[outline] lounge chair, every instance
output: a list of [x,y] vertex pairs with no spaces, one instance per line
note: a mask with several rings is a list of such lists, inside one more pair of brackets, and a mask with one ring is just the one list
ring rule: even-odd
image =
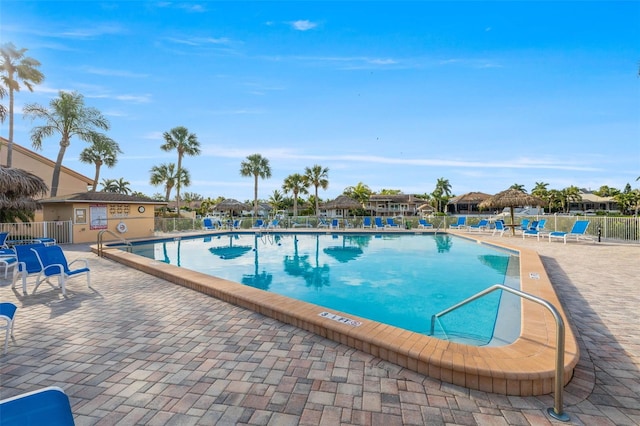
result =
[[9,233],[10,232],[0,232],[0,249],[8,249],[9,247],[7,244],[7,240]]
[[43,243],[39,243],[35,244],[18,245],[14,246],[18,263],[14,270],[12,284],[11,288],[14,288],[19,276],[22,280],[23,294],[27,294],[27,285],[26,281],[28,276],[38,275],[42,271],[42,267],[34,251],[31,250],[32,248],[45,247]]
[[457,222],[457,223],[450,225],[449,226],[450,229],[461,229],[466,227],[466,216],[465,216],[458,217]]
[[497,233],[502,237],[505,232],[507,229],[507,228],[502,220],[497,220],[495,223],[495,227],[493,231],[492,235],[495,235]]
[[215,227],[211,218],[204,218],[203,221],[203,225],[205,229],[210,230],[214,230],[215,228]]
[[329,228],[329,223],[323,218],[319,218],[318,221],[318,228]]
[[265,222],[261,219],[257,219],[252,226],[252,228],[257,229],[263,228],[265,226]]
[[365,228],[372,228],[372,226],[371,217],[364,217],[363,219],[363,223],[362,227]]
[[395,222],[393,218],[387,218],[386,221],[386,227],[394,228],[398,228],[401,226]]
[[237,229],[241,229],[241,225],[242,221],[238,219],[237,219],[233,221],[232,225],[232,229],[239,230]]
[[332,219],[330,226],[331,229],[339,229],[339,220],[334,218],[335,219]]
[[38,390],[22,394],[9,398],[0,401],[0,409],[2,425],[37,425],[60,426],[71,426],[75,424],[69,398],[60,387],[51,386]]
[[279,228],[280,227],[278,219],[273,219],[269,224],[268,222],[267,228],[271,228],[271,229],[275,228]]
[[[67,294],[65,285],[67,280],[79,275],[86,274],[87,280],[87,285],[90,289],[90,271],[87,259],[77,259],[68,264],[65,254],[60,246],[55,245],[53,246],[44,246],[32,247],[31,249],[36,255],[42,269],[37,279],[35,287],[33,291],[34,295],[39,285],[44,281],[48,281],[53,277],[58,277],[58,287],[61,289],[63,296]],[[82,262],[85,266],[71,270],[70,266],[77,262]]]
[[376,229],[384,229],[384,224],[382,223],[382,219],[379,217],[375,217],[374,220],[374,224]]
[[523,239],[528,236],[536,236],[539,241],[540,236],[539,225],[540,221],[533,221],[529,227],[522,232]]
[[529,226],[530,220],[525,218],[521,220],[520,227],[519,231],[522,231],[523,232],[529,229],[531,227]]
[[489,225],[489,221],[486,219],[481,219],[477,224],[468,226],[468,230],[471,231],[475,231],[477,230],[478,232],[483,231],[487,229]]
[[433,224],[429,223],[428,223],[426,219],[419,219],[418,229],[419,228],[430,229],[433,229]]
[[[14,322],[14,318],[17,307],[16,305],[10,302],[2,302],[0,305],[0,321],[6,321],[6,324],[0,326],[0,329],[6,330],[5,335],[5,340],[3,354],[6,354],[8,346],[8,343],[10,336],[13,337]],[[4,415],[0,405],[0,416]],[[3,419],[0,417],[0,422]]]
[[593,241],[593,238],[585,234],[590,222],[586,220],[579,220],[574,223],[572,229],[568,232],[561,232],[555,231],[549,233],[549,243],[554,238],[563,239],[565,245],[568,238],[573,237],[578,241],[581,240],[588,240]]

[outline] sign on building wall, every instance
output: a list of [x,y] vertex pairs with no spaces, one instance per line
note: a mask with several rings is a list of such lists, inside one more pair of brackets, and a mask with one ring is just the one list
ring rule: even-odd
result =
[[90,208],[90,229],[92,230],[107,229],[107,205],[91,205]]

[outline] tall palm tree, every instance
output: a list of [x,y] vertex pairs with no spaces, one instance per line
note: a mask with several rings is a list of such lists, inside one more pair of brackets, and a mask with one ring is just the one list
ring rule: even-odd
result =
[[115,166],[117,162],[117,154],[122,153],[117,142],[106,136],[101,134],[96,134],[96,135],[91,146],[84,149],[80,154],[79,158],[81,162],[88,164],[94,164],[96,170],[92,190],[95,193],[99,178],[101,165],[104,165],[110,168]]
[[527,192],[523,184],[513,183],[515,184],[511,185],[509,189],[514,189],[525,193]]
[[31,131],[31,140],[34,148],[41,149],[42,145],[42,140],[55,134],[60,134],[60,148],[54,168],[52,177],[51,192],[52,197],[57,196],[61,166],[65,152],[71,141],[72,137],[76,136],[87,143],[96,140],[97,129],[104,130],[109,130],[109,122],[97,109],[85,106],[83,96],[75,91],[71,93],[60,91],[59,97],[52,100],[49,108],[34,104],[26,105],[23,110],[25,115],[34,119],[38,118],[46,121],[44,125],[34,127]]
[[102,182],[101,183],[102,187],[101,192],[117,193],[118,191],[118,187],[117,180],[113,179],[109,179],[103,178]]
[[[170,163],[168,164],[162,164],[159,166],[153,166],[150,171],[151,175],[150,179],[150,183],[155,186],[164,185],[165,191],[165,195],[164,200],[168,202],[170,199],[171,190],[176,186],[178,179],[175,163]],[[190,175],[186,169],[181,170],[180,182],[185,186],[190,185]]]
[[[161,147],[162,150],[167,151],[171,151],[176,150],[178,154],[178,159],[176,175],[181,177],[182,173],[182,159],[184,155],[195,156],[201,154],[200,145],[195,134],[189,132],[187,128],[183,126],[178,126],[163,134],[165,142]],[[176,199],[178,216],[180,211],[180,189],[183,183],[179,178],[176,182]]]
[[318,216],[319,211],[319,207],[318,188],[327,189],[329,184],[328,177],[329,168],[318,165],[315,165],[312,167],[306,167],[304,177],[306,182],[308,186],[314,186],[315,190],[314,196],[315,208],[315,215]]
[[115,181],[115,184],[117,188],[116,192],[120,194],[129,194],[131,191],[130,186],[129,188],[130,182],[125,180],[122,177]]
[[442,178],[437,178],[436,186],[432,194],[433,198],[437,200],[437,205],[439,213],[442,211],[442,205],[444,200],[448,200],[451,195],[451,185],[448,179]]
[[[532,195],[544,200],[548,199],[548,196],[549,192],[547,188],[549,184],[544,182],[536,182],[534,187],[531,192]],[[550,212],[550,210],[547,211]]]
[[[7,114],[7,110],[5,106],[2,104],[0,104],[0,123],[3,123],[5,119]],[[0,86],[0,101],[2,98],[3,100],[6,95],[6,89],[2,86]]]
[[271,170],[269,160],[259,154],[254,154],[247,156],[246,160],[241,163],[240,175],[244,177],[254,177],[254,217],[257,217],[258,213],[258,177],[266,179],[271,177]]
[[283,195],[280,191],[276,190],[274,190],[270,197],[268,202],[272,207],[275,210],[279,210],[283,208],[285,204],[285,201]]
[[33,92],[33,84],[40,84],[44,79],[44,75],[37,69],[41,64],[36,59],[29,57],[25,57],[27,48],[17,49],[13,43],[9,42],[0,46],[0,71],[2,74],[1,80],[3,85],[8,89],[9,97],[9,135],[7,149],[7,167],[11,167],[12,163],[12,154],[14,130],[14,92],[20,91],[20,86],[19,79],[23,84],[29,91]]
[[358,201],[364,205],[369,199],[373,191],[368,186],[361,182],[360,182],[355,186],[351,186],[346,188],[343,192],[343,194],[348,196]]
[[294,173],[285,178],[282,188],[284,190],[285,194],[291,192],[293,195],[293,213],[294,217],[297,217],[298,203],[298,198],[299,194],[308,194],[308,185],[307,185],[303,175],[298,173]]

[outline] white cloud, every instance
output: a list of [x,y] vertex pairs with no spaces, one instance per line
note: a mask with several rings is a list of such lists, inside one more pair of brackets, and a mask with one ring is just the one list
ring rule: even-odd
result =
[[317,24],[312,22],[308,20],[296,20],[298,21],[291,22],[291,26],[295,29],[301,31],[307,31],[317,27]]
[[124,77],[141,78],[145,78],[149,76],[149,74],[144,74],[136,73],[124,70],[117,70],[101,68],[91,67],[87,67],[83,70],[88,73],[97,75],[108,76]]

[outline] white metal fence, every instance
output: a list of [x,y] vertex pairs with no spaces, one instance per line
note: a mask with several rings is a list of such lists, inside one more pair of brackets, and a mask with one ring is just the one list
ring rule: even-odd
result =
[[0,232],[9,232],[8,240],[17,241],[27,241],[40,238],[54,238],[59,244],[73,243],[72,221],[54,221],[50,222],[39,222],[17,223],[0,223]]
[[[569,231],[572,227],[576,220],[588,220],[590,223],[586,234],[593,236],[595,240],[605,240],[640,243],[640,217],[581,216],[555,215],[525,217],[531,220],[547,219],[545,227],[547,231]],[[155,218],[155,232],[168,232],[198,230],[203,230],[202,219],[178,218]],[[279,226],[283,228],[318,228],[318,219],[313,216],[296,218],[286,217],[280,220]],[[427,219],[435,228],[444,229],[457,221],[457,216],[432,216]],[[350,227],[356,229],[362,227],[363,217],[357,217],[339,218],[341,228]],[[418,217],[396,217],[395,221],[405,228],[416,228],[418,224]],[[472,225],[483,219],[496,220],[497,216],[473,215],[467,217],[467,225]],[[253,222],[253,218],[244,218],[241,225],[242,229],[251,229]],[[519,222],[523,217],[517,217],[515,221]]]

